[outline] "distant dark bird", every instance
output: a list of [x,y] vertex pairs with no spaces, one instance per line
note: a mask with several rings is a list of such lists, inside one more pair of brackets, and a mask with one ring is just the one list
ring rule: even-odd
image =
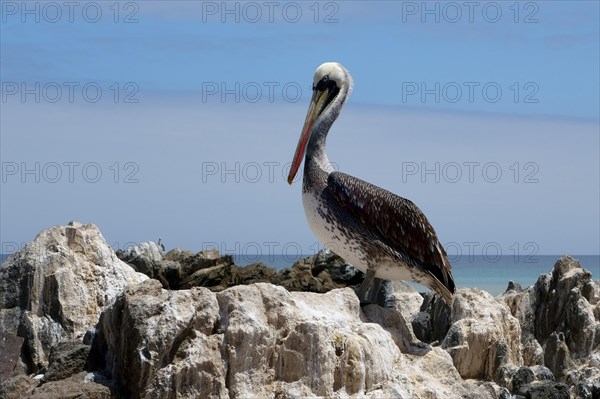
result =
[[303,182],[303,204],[309,224],[319,240],[337,254],[366,274],[358,293],[361,303],[374,303],[382,280],[413,280],[434,290],[450,305],[455,285],[445,250],[439,241],[433,228],[418,207],[412,202],[367,182],[341,172],[334,171],[326,155],[326,135],[338,116],[352,88],[352,78],[346,69],[338,63],[328,62],[318,67],[313,80],[313,94],[288,177],[288,184],[292,183],[306,152]]

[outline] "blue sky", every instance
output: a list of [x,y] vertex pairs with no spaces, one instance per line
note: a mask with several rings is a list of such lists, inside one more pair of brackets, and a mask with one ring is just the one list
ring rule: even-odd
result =
[[95,223],[114,247],[126,247],[128,243],[161,238],[169,249],[176,246],[196,250],[215,245],[225,252],[258,252],[264,254],[311,253],[320,248],[305,221],[298,182],[288,187],[285,178],[307,108],[314,69],[324,61],[340,61],[350,70],[356,85],[347,106],[332,130],[328,142],[330,158],[338,168],[414,200],[427,215],[450,252],[521,254],[600,254],[599,3],[594,1],[554,2],[475,2],[472,10],[462,2],[165,2],[81,2],[71,11],[61,2],[1,2],[0,51],[0,135],[2,171],[0,214],[0,239],[4,253],[32,239],[43,228],[73,220]]

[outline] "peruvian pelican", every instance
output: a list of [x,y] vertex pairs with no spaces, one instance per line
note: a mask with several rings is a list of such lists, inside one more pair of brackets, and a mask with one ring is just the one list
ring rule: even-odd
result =
[[350,175],[333,170],[326,153],[326,138],[352,89],[352,79],[348,71],[339,63],[327,62],[318,67],[313,78],[313,94],[288,176],[288,183],[292,184],[306,152],[302,190],[303,205],[310,227],[321,242],[346,261],[365,273],[365,278],[357,294],[362,304],[375,303],[382,280],[412,280],[428,287],[442,296],[446,303],[451,304],[455,286],[450,265],[445,250],[439,241],[433,228],[419,208],[411,201]]

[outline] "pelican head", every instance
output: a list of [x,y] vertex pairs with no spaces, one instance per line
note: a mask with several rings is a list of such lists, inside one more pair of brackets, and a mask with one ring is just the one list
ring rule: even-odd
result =
[[341,64],[334,62],[328,62],[319,66],[316,71],[314,76],[312,89],[313,93],[302,131],[293,159],[287,183],[292,184],[294,178],[302,162],[302,159],[309,141],[315,131],[322,132],[325,136],[329,128],[338,116],[341,109],[352,88],[352,79],[349,73]]

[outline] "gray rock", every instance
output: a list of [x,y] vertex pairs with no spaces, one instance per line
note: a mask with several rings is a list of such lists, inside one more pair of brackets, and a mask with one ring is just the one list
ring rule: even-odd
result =
[[583,399],[600,399],[600,367],[598,366],[599,354],[589,363],[593,366],[580,369],[573,369],[568,371],[565,381],[571,387],[575,397]]
[[412,326],[417,338],[424,342],[430,343],[443,341],[451,325],[451,309],[442,298],[428,292],[423,295],[424,299],[421,306],[420,311],[412,320]]
[[198,270],[192,274],[180,283],[180,288],[185,289],[189,289],[193,287],[210,287],[216,290],[221,290],[225,288],[223,283],[232,273],[233,265],[221,264],[209,267]]
[[29,397],[31,399],[55,399],[74,398],[97,399],[110,399],[115,397],[112,393],[110,388],[103,382],[96,382],[93,375],[85,372],[81,372],[68,378],[58,381],[52,381],[39,386],[33,390]]
[[207,249],[194,254],[188,251],[183,251],[179,249],[175,249],[168,252],[163,259],[178,262],[181,266],[181,276],[188,276],[199,270],[215,266],[221,264],[225,264],[230,265],[234,264],[232,255],[227,255],[221,256],[216,249]]
[[50,364],[43,378],[45,382],[62,380],[84,371],[87,359],[90,352],[90,346],[76,343],[63,343],[54,348],[51,353],[49,359]]
[[15,335],[0,333],[0,384],[12,376],[19,362],[20,355],[23,342],[23,338]]
[[535,374],[530,368],[526,367],[520,367],[514,375],[512,379],[512,383],[513,391],[518,391],[522,386],[530,383],[535,380]]
[[129,247],[123,251],[117,251],[118,258],[133,266],[135,270],[151,277],[153,277],[154,269],[155,265],[159,263],[163,258],[162,247],[158,244],[154,242],[142,242],[142,243]]
[[227,280],[235,269],[232,256],[228,255],[222,256],[214,249],[208,249],[195,254],[189,251],[174,249],[163,255],[158,244],[152,242],[148,243],[142,243],[132,247],[129,251],[117,251],[118,256],[137,270],[152,278],[159,280],[164,288],[175,289],[188,289],[194,286],[207,286],[221,291],[229,284],[235,284]]
[[557,379],[561,381],[565,375],[565,371],[569,368],[573,366],[568,347],[565,342],[565,338],[563,333],[559,333],[553,332],[547,340],[544,357],[544,363],[552,372]]
[[504,294],[499,298],[510,308],[512,315],[518,319],[522,328],[523,358],[525,366],[544,365],[551,371],[557,382],[566,382],[570,388],[570,394],[588,397],[592,394],[594,377],[583,377],[581,372],[587,368],[600,369],[600,352],[600,283],[591,280],[591,273],[581,267],[578,261],[569,257],[563,257],[556,262],[552,271],[540,276],[535,285],[520,292],[513,290]]
[[298,261],[289,269],[285,269],[276,274],[273,280],[268,281],[284,287],[290,291],[294,291],[315,292],[324,293],[337,288],[350,287],[357,288],[361,283],[364,277],[364,274],[347,263],[341,258],[328,250],[324,249],[312,257],[304,258]]
[[535,377],[536,380],[541,381],[547,380],[548,381],[555,381],[555,378],[551,370],[544,366],[538,365],[537,365],[530,368],[534,373]]
[[540,276],[533,289],[535,299],[532,304],[535,312],[534,329],[533,333],[537,340],[544,346],[547,339],[555,332],[562,332],[565,337],[565,341],[572,356],[576,358],[581,358],[589,356],[597,344],[594,339],[596,329],[599,321],[595,320],[592,305],[582,292],[586,292],[590,296],[590,286],[592,286],[591,273],[581,267],[578,261],[568,257],[563,257],[557,261],[551,274]]
[[159,267],[159,271],[158,275],[161,276],[157,279],[163,283],[163,288],[170,288],[174,289],[178,288],[181,283],[182,277],[183,279],[181,264],[178,262],[170,260],[161,260]]
[[517,394],[524,397],[527,399],[570,399],[569,388],[566,384],[551,382],[543,382],[541,383],[536,383],[526,384],[520,387]]
[[600,399],[600,378],[596,378],[592,380],[585,380],[578,383],[576,387],[575,391],[577,398],[586,399]]
[[39,385],[40,381],[32,378],[25,375],[17,375],[0,382],[0,398],[7,399],[21,399],[30,397],[35,388]]
[[517,282],[509,281],[507,288],[505,292],[506,293],[512,291],[518,292],[522,292],[523,290],[522,286],[518,283]]
[[341,284],[348,286],[359,284],[364,276],[362,272],[350,265],[343,259],[338,256],[334,253],[327,249],[323,249],[316,254],[313,258],[307,258],[305,261],[310,265],[312,261],[311,271],[314,276],[318,276],[322,271],[326,271],[334,283]]
[[[512,377],[512,391],[524,397],[530,397],[533,392],[547,392],[548,390],[553,391],[550,387],[554,387],[555,378],[551,371],[546,367],[537,365],[539,366],[527,367],[521,367],[515,371]],[[544,388],[540,388],[542,385]]]

